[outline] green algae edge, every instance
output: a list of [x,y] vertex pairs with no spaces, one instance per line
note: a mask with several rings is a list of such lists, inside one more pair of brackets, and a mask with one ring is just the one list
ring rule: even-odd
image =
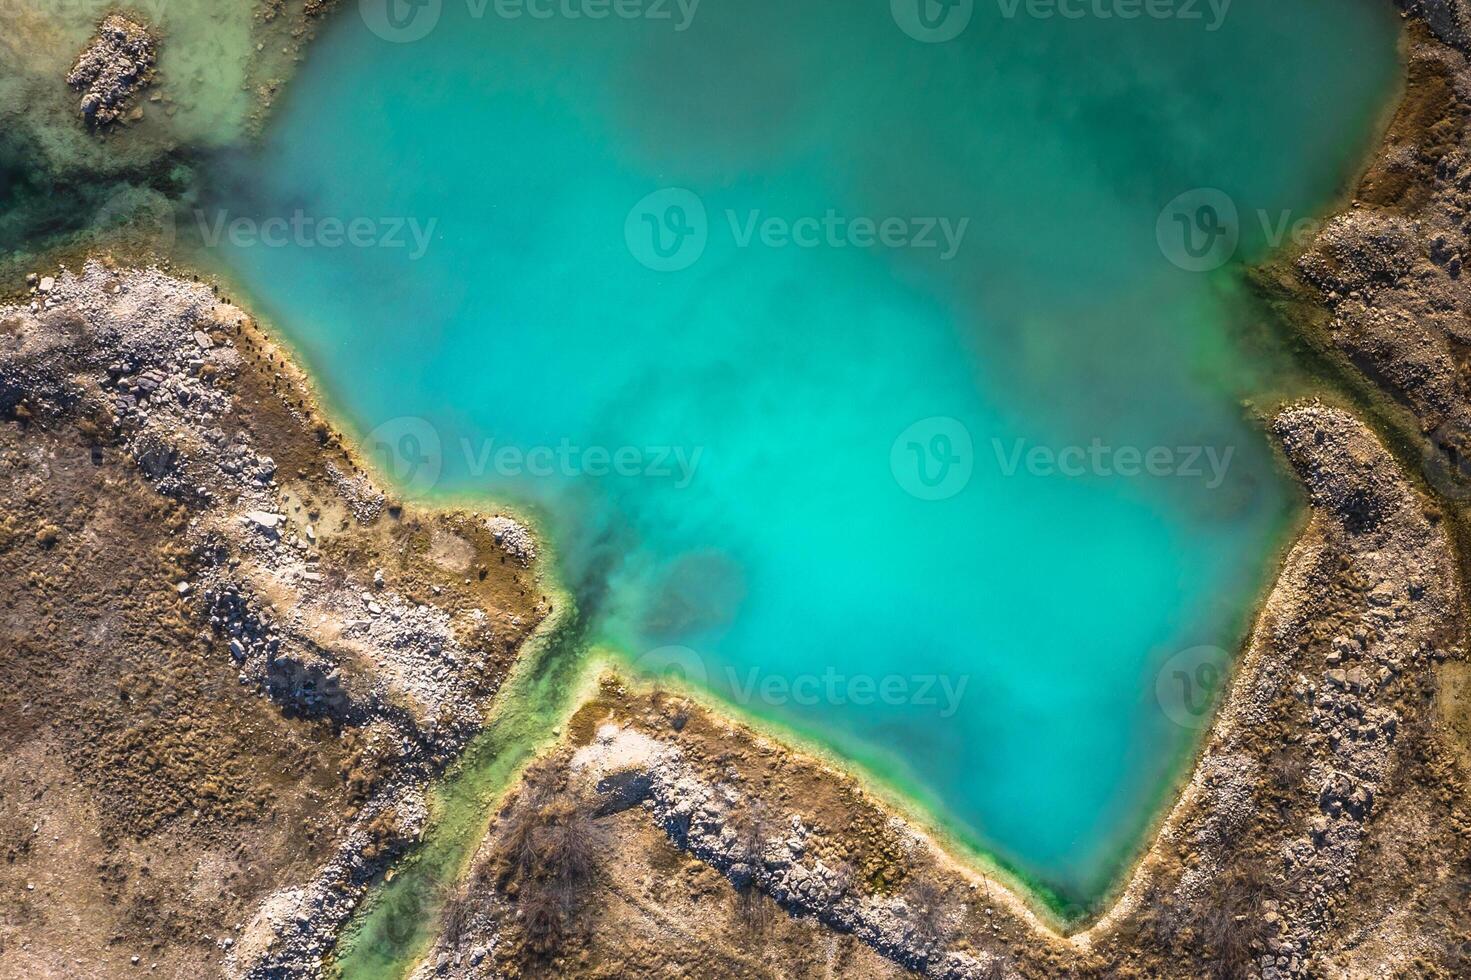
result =
[[[631,686],[648,688],[653,681],[633,675],[617,652],[590,650],[573,635],[526,654],[497,698],[517,699],[538,688],[557,706],[543,705],[544,729],[522,733],[529,743],[515,745],[513,759],[497,759],[478,737],[435,794],[424,842],[398,863],[368,898],[345,932],[331,971],[349,980],[408,976],[431,943],[443,891],[458,882],[501,801],[527,763],[556,741],[554,733],[593,694],[598,676],[609,670]],[[1090,902],[1068,899],[988,849],[922,801],[925,793],[894,774],[877,775],[885,767],[843,757],[808,733],[744,709],[713,692],[663,678],[659,683],[679,693],[850,780],[938,846],[958,867],[1000,883],[1050,931],[1059,936],[1079,935],[1100,919],[1121,898],[1196,769],[1213,725],[1185,743],[1147,807],[1148,819],[1118,850],[1118,871],[1108,889]],[[1412,420],[1329,344],[1321,326],[1326,313],[1301,283],[1288,303],[1268,273],[1289,268],[1296,255],[1279,252],[1257,267],[1233,266],[1260,316],[1261,339],[1282,349],[1290,368],[1244,405],[1258,431],[1272,412],[1256,408],[1313,396],[1356,412],[1393,445],[1401,462],[1420,457]],[[1233,670],[1221,689],[1227,692],[1287,556],[1310,517],[1300,505],[1283,515],[1271,557],[1264,561],[1254,601],[1240,614]],[[1337,214],[1347,203],[1364,170],[1370,166],[1403,96],[1403,86],[1388,95],[1359,172],[1350,176],[1323,209],[1325,215]],[[531,677],[548,668],[580,692],[546,691],[548,678]],[[454,497],[454,506],[485,510],[486,499]],[[400,951],[396,959],[382,956],[385,937]],[[471,772],[478,766],[490,767],[483,781]],[[479,793],[462,793],[461,784],[479,785]],[[411,929],[401,923],[404,916],[418,917]],[[555,537],[541,534],[538,540],[551,546]],[[497,701],[490,725],[505,706]],[[452,841],[435,840],[441,835],[459,835]],[[1280,466],[1287,472],[1285,461],[1273,447]],[[474,813],[452,812],[467,805]],[[540,533],[546,522],[532,520]]]
[[434,926],[447,889],[456,884],[487,830],[499,803],[525,767],[553,742],[579,704],[591,697],[596,675],[578,649],[576,616],[570,603],[564,603],[528,644],[494,701],[486,726],[451,770],[436,783],[429,796],[430,824],[423,840],[407,855],[394,863],[366,898],[342,934],[336,954],[327,966],[329,975],[360,980],[401,977],[409,972],[438,934]]
[[[386,874],[346,929],[330,972],[347,980],[401,978],[413,970],[432,943],[444,891],[458,883],[501,802],[527,764],[556,742],[555,733],[594,692],[597,678],[607,670],[634,687],[652,687],[652,681],[632,674],[618,653],[588,649],[576,635],[548,635],[541,649],[525,653],[492,708],[492,720],[432,796],[430,827],[423,842]],[[923,802],[924,792],[893,774],[879,775],[872,770],[887,768],[844,757],[809,734],[746,710],[713,692],[663,679],[659,683],[783,746],[850,780],[930,840],[959,867],[1002,884],[1020,904],[1057,936],[1077,936],[1099,920],[1123,895],[1197,767],[1213,725],[1185,744],[1148,806],[1149,820],[1119,850],[1119,870],[1106,892],[1086,903],[1068,899],[985,847]],[[1260,328],[1268,342],[1282,349],[1290,368],[1245,405],[1259,431],[1271,412],[1254,408],[1313,396],[1364,417],[1423,489],[1418,463],[1423,445],[1410,413],[1381,391],[1330,344],[1323,326],[1327,315],[1310,289],[1293,279],[1293,290],[1272,278],[1288,272],[1300,251],[1280,250],[1257,266],[1233,266],[1262,315]],[[1233,670],[1221,689],[1227,692],[1286,558],[1310,518],[1305,507],[1283,515],[1272,556],[1265,562],[1253,603],[1241,612]],[[1346,179],[1321,212],[1330,216],[1345,208],[1363,173],[1372,163],[1404,95],[1403,85],[1389,94],[1358,171]],[[484,744],[503,713],[534,712],[546,722],[539,731],[525,730],[506,759]],[[454,497],[454,506],[482,510],[492,505],[484,498]],[[540,706],[507,704],[539,690],[549,700]],[[1471,527],[1457,520],[1457,537],[1471,542]],[[559,688],[557,678],[578,689],[575,695]],[[551,545],[555,537],[539,533],[539,541]],[[396,955],[385,956],[385,939]],[[532,520],[540,533],[545,521]]]
[[[487,828],[500,801],[529,762],[554,741],[572,713],[590,697],[600,672],[608,668],[627,678],[614,657],[582,645],[571,599],[548,583],[547,591],[558,598],[558,610],[529,642],[494,701],[485,730],[431,792],[431,826],[422,843],[389,870],[344,931],[331,972],[350,979],[405,976],[433,939],[442,889],[455,883]],[[1248,280],[1270,314],[1265,329],[1288,343],[1296,377],[1283,387],[1344,407],[1366,420],[1421,490],[1440,503],[1444,498],[1422,476],[1425,443],[1410,412],[1377,387],[1332,345],[1326,330],[1327,315],[1312,290],[1290,275],[1295,253],[1280,252],[1249,271]],[[1075,933],[1113,904],[1133,876],[1135,864],[1149,850],[1173,800],[1194,769],[1210,729],[1182,756],[1174,778],[1165,782],[1148,829],[1131,849],[1135,857],[1121,872],[1107,895],[1081,909],[954,833],[899,787],[843,760],[802,733],[754,716],[706,691],[681,692],[852,779],[933,838],[961,864],[999,880],[1056,932]],[[1445,507],[1464,574],[1471,571],[1471,516],[1465,508]],[[80,264],[97,246],[77,241],[60,252],[33,257],[36,265]],[[1254,623],[1297,533],[1292,533],[1268,567],[1270,579],[1246,619]],[[251,313],[263,331],[301,366],[306,359],[252,309]],[[312,386],[321,418],[333,420],[345,417],[318,386]],[[463,500],[460,505],[477,510],[508,509],[483,499]],[[1294,397],[1279,389],[1264,394],[1263,403],[1279,403]],[[126,259],[163,259],[157,251],[140,249]],[[211,267],[206,277],[223,285],[229,278]],[[1403,90],[1388,103],[1387,116],[1392,117],[1403,96]],[[187,275],[189,263],[175,263],[168,263]],[[1341,202],[1324,209],[1330,215],[1340,209]],[[538,535],[545,549],[553,539]]]
[[[1248,270],[1247,282],[1254,294],[1254,302],[1265,312],[1260,322],[1266,342],[1280,346],[1296,369],[1290,381],[1281,379],[1261,395],[1261,402],[1281,404],[1296,398],[1313,397],[1356,416],[1375,433],[1412,485],[1433,505],[1439,517],[1448,523],[1463,582],[1471,582],[1471,501],[1456,502],[1424,475],[1429,461],[1439,456],[1411,409],[1394,398],[1334,344],[1328,326],[1333,317],[1314,288],[1297,275],[1296,264],[1309,245],[1284,246]],[[1365,178],[1382,157],[1384,147],[1402,109],[1417,98],[1408,68],[1413,49],[1432,40],[1429,30],[1417,21],[1408,21],[1400,37],[1401,81],[1377,124],[1372,148],[1324,213],[1330,216],[1350,211]],[[1391,204],[1378,207],[1413,219],[1415,208]],[[1415,187],[1408,186],[1400,198],[1412,197]]]
[[[524,512],[486,497],[433,493],[407,497],[424,512],[506,513],[531,529],[538,544],[538,587],[551,599],[553,611],[524,643],[508,676],[490,700],[484,727],[460,756],[431,786],[427,796],[430,818],[424,837],[382,874],[341,932],[336,952],[323,967],[329,976],[368,980],[405,977],[438,934],[434,928],[446,889],[457,883],[502,801],[525,767],[553,743],[575,710],[594,695],[598,672],[591,670],[582,636],[585,626],[571,594],[543,570],[557,567],[555,539],[542,515]],[[238,293],[255,324],[255,330],[282,352],[314,415],[335,429],[349,417],[328,388],[306,369],[311,359],[258,310],[247,289],[222,269],[197,257],[196,276],[215,285],[222,299]],[[392,488],[396,483],[364,447],[364,435],[346,421],[334,434],[354,462],[381,487]]]

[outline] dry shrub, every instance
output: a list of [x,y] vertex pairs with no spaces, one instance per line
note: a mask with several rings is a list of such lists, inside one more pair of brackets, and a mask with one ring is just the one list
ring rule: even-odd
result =
[[[596,874],[600,834],[587,803],[544,777],[529,779],[520,798],[506,813],[496,883],[501,893],[514,898],[520,911],[527,946],[536,954],[553,954],[578,930],[588,890]],[[493,878],[489,869],[479,869],[476,879],[487,884]]]
[[1245,976],[1253,964],[1257,950],[1264,949],[1269,930],[1262,916],[1262,904],[1269,897],[1269,880],[1259,864],[1249,859],[1235,861],[1213,879],[1201,902],[1187,912],[1189,926],[1211,977],[1223,980]]
[[913,877],[904,890],[904,898],[910,910],[916,944],[927,958],[940,954],[953,935],[954,926],[951,920],[951,904],[945,890],[928,877]]

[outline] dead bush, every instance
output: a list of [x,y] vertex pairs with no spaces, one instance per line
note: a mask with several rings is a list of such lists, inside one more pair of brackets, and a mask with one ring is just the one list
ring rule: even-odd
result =
[[928,877],[915,877],[910,880],[904,892],[904,898],[910,910],[916,944],[926,957],[932,957],[942,952],[955,931],[952,919],[952,909],[948,894],[943,888]]
[[1248,857],[1234,862],[1213,879],[1201,901],[1187,912],[1189,924],[1211,977],[1226,980],[1247,975],[1258,951],[1264,948],[1269,929],[1262,916],[1262,905],[1269,896],[1269,880],[1258,862]]
[[541,956],[555,952],[577,931],[589,887],[597,871],[599,830],[587,803],[546,778],[532,778],[520,798],[506,814],[501,840],[498,885],[503,894],[515,900],[528,948]]

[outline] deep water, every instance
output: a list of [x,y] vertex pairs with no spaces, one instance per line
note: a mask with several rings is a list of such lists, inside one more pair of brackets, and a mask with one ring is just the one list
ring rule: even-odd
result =
[[303,354],[333,402],[411,494],[508,500],[539,517],[596,641],[653,671],[676,669],[739,707],[826,745],[1077,910],[1112,884],[1209,716],[1209,694],[1241,639],[1297,503],[1244,400],[1275,370],[1241,341],[1251,316],[1240,268],[1272,247],[1274,229],[1319,213],[1353,170],[1397,77],[1395,16],[1383,0],[1235,0],[1219,25],[1205,2],[1202,20],[1031,17],[1026,4],[977,2],[967,29],[943,44],[911,38],[904,1],[847,3],[703,0],[685,30],[677,4],[618,8],[668,11],[673,20],[508,17],[450,0],[422,8],[434,28],[410,41],[428,21],[387,21],[371,2],[342,16],[314,50],[261,144],[220,158],[211,172],[212,200],[179,231],[233,276]]

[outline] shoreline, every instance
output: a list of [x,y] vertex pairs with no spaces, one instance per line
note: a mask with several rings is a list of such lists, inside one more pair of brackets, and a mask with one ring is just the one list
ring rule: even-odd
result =
[[[1029,918],[1071,945],[1088,949],[1137,909],[1129,898],[1166,831],[1194,805],[1211,745],[1251,666],[1246,661],[1253,651],[1265,657],[1267,621],[1275,592],[1316,523],[1314,510],[1302,508],[1291,521],[1282,545],[1266,564],[1267,581],[1250,608],[1241,614],[1246,626],[1214,721],[1200,734],[1162,791],[1148,826],[1113,888],[1087,915],[1057,928],[1062,919],[1049,915],[1050,903],[1041,899],[1042,910],[1035,907],[1036,889],[985,851],[965,843],[943,827],[943,822],[860,765],[844,768],[833,752],[803,735],[726,703],[712,692],[696,690],[682,693],[708,711],[769,741],[776,751],[801,756],[834,779],[863,785],[888,810],[947,857],[959,872],[972,881],[978,876],[992,889],[991,870],[1006,882],[998,888],[999,902],[1016,903],[1012,913],[1024,921]],[[279,359],[295,392],[305,392],[308,416],[325,422],[343,452],[380,487],[391,487],[357,434],[333,424],[346,417],[336,412],[330,399],[304,367],[305,357],[287,341],[284,334],[251,310],[247,321],[252,339]],[[1404,464],[1418,458],[1402,418],[1387,431],[1380,415],[1411,414],[1370,380],[1360,379],[1344,390],[1335,379],[1326,381],[1330,402],[1343,398],[1356,417],[1365,417],[1380,442],[1399,460],[1408,480],[1426,489],[1419,467]],[[591,703],[598,680],[620,656],[591,648],[573,653],[579,692],[564,699],[574,715]],[[537,764],[547,748],[564,740],[549,729],[505,778],[493,801],[485,801],[483,820],[489,826],[508,795],[515,793],[526,767]],[[1384,139],[1399,112],[1406,93],[1400,91],[1387,111],[1388,119],[1359,175],[1347,181],[1344,200],[1325,208],[1325,215],[1337,214],[1342,203],[1354,201],[1356,187],[1375,166]],[[451,513],[466,511],[487,515],[491,506],[504,513],[510,509],[479,497],[436,501],[432,497],[411,499],[416,511]],[[538,574],[537,585],[562,605],[537,628],[554,634],[576,610],[562,583]],[[1275,296],[1254,290],[1259,274],[1270,275],[1295,265],[1306,247],[1293,254],[1274,253],[1270,261],[1242,278],[1257,298],[1276,311]],[[430,793],[441,793],[450,781],[463,778],[476,750],[473,739],[450,769],[436,780]],[[1455,532],[1451,540],[1463,569],[1468,559],[1466,518],[1453,507],[1447,509]],[[1269,426],[1287,404],[1300,403],[1302,396],[1274,397],[1271,413],[1258,413],[1253,400],[1244,411]],[[549,569],[555,567],[555,539],[539,519],[531,519]],[[543,652],[522,647],[507,682],[532,669]],[[223,303],[242,289],[220,289],[221,278],[211,270],[204,282],[214,285]],[[1305,335],[1304,341],[1330,355],[1335,350],[1330,339]],[[500,712],[514,709],[498,696],[491,703],[486,730]],[[408,857],[392,865],[394,877],[420,858],[421,844]],[[1316,329],[1309,322],[1284,321],[1287,332],[1307,334]],[[1282,299],[1284,305],[1309,304],[1308,286],[1298,296]],[[623,674],[625,684],[647,695],[651,687]],[[353,923],[372,913],[372,897],[359,906]],[[1357,389],[1374,396],[1366,414]],[[1274,456],[1286,463],[1281,447],[1274,442]],[[1408,52],[1414,44],[1407,32],[1402,44]],[[472,859],[477,846],[466,849],[465,864]],[[1347,380],[1355,368],[1345,359]]]
[[[691,695],[709,706],[716,706],[742,724],[791,745],[792,749],[820,759],[829,770],[854,777],[875,789],[897,814],[922,825],[928,834],[948,842],[946,849],[969,855],[983,868],[1016,881],[1019,900],[1062,937],[1084,934],[1110,913],[1172,811],[1173,804],[1191,781],[1213,726],[1207,726],[1183,747],[1147,810],[1149,815],[1142,830],[1122,850],[1127,854],[1107,890],[1070,916],[1066,910],[1071,904],[952,827],[928,806],[872,771],[869,765],[855,762],[845,769],[841,752],[823,744],[820,738],[732,704],[711,691],[691,691]],[[1296,507],[1284,516],[1272,553],[1264,562],[1250,601],[1240,613],[1240,628],[1233,643],[1231,685],[1257,625],[1296,542],[1311,520],[1308,507]],[[1399,112],[1406,90],[1403,72],[1415,42],[1404,29],[1397,42],[1402,72],[1394,91],[1389,94],[1364,142],[1360,165],[1345,177],[1315,214],[1325,220],[1353,201],[1357,186],[1376,161],[1381,143]],[[1334,403],[1345,396],[1336,378],[1292,392],[1255,393],[1242,410],[1273,447],[1273,458],[1299,494],[1301,489],[1279,447],[1265,433],[1275,410],[1264,412],[1255,406],[1261,394],[1277,409],[1306,397],[1323,397]],[[518,513],[496,498],[462,491],[454,494],[430,494],[420,499],[435,506],[483,511],[489,508],[503,509],[532,526],[549,554],[555,555],[555,538],[542,515]],[[1260,266],[1246,266],[1235,278],[1256,303],[1266,300],[1253,283],[1255,271],[1289,260],[1290,247],[1273,251]],[[301,363],[305,356],[284,340],[284,331],[276,330],[280,341]],[[347,418],[332,408],[331,398],[322,398],[329,419]],[[1286,322],[1281,331],[1296,337],[1300,327]],[[591,649],[580,656],[590,664],[598,658]],[[1291,354],[1294,373],[1302,371],[1297,353]],[[555,587],[565,593],[564,582]],[[546,567],[555,568],[555,558]]]
[[[1117,884],[1116,897],[1101,902],[1094,921],[1072,936],[1085,946],[1114,920],[1129,913],[1126,901],[1143,864],[1147,861],[1164,827],[1174,821],[1188,805],[1186,790],[1200,778],[1202,761],[1209,752],[1209,741],[1217,726],[1212,726],[1181,765],[1179,783],[1173,782],[1162,799],[1175,798],[1173,806],[1156,810],[1150,830],[1141,840],[1139,851]],[[1268,398],[1278,409],[1316,391],[1334,402],[1346,402],[1362,412],[1365,391],[1374,396],[1369,417],[1383,423],[1382,407],[1388,400],[1375,386],[1340,369],[1327,377],[1307,377],[1301,352],[1294,352],[1294,369],[1309,381],[1309,390],[1289,395],[1274,391]],[[1268,567],[1271,577],[1246,617],[1249,624],[1242,644],[1248,651],[1260,643],[1274,593],[1292,558],[1307,537],[1315,520],[1310,510],[1303,510],[1289,523],[1293,526]],[[1356,198],[1357,188],[1379,159],[1386,135],[1402,109],[1408,86],[1403,83],[1383,111],[1383,119],[1369,143],[1362,168],[1346,179],[1338,197],[1323,208],[1324,216],[1335,215]],[[1309,342],[1309,350],[1323,350],[1311,344],[1307,325],[1287,316],[1268,291],[1258,288],[1260,271],[1291,264],[1307,246],[1289,253],[1278,251],[1250,276],[1243,276],[1243,283],[1283,324],[1282,334]],[[773,726],[763,725],[702,691],[692,695],[707,704],[713,703],[744,725],[770,731]],[[804,738],[780,732],[774,737],[797,750],[828,762],[831,753],[814,751]],[[1397,455],[1413,457],[1401,443],[1399,425],[1387,431],[1376,425]],[[1234,660],[1230,688],[1233,693],[1248,668],[1245,651]],[[1399,45],[1405,64],[1417,41],[1406,32]],[[1405,466],[1409,479],[1424,487],[1417,467]],[[848,778],[863,774],[861,770],[839,769]],[[1232,695],[1217,709],[1224,713],[1231,706]],[[913,808],[901,805],[894,808],[901,813]],[[1282,460],[1281,448],[1275,454]]]
[[[1148,826],[1127,849],[1131,854],[1107,891],[1072,916],[1066,913],[1070,903],[949,825],[948,821],[862,763],[854,763],[816,737],[735,705],[713,692],[689,686],[685,695],[784,747],[817,760],[827,772],[858,782],[883,801],[883,805],[954,857],[958,865],[987,878],[1006,880],[1008,896],[1060,938],[1072,939],[1088,933],[1111,914],[1118,897],[1125,893],[1135,868],[1146,858],[1158,829],[1168,821],[1174,806],[1168,806],[1189,784],[1205,748],[1208,726],[1186,749],[1148,808]],[[200,263],[188,257],[154,255],[167,268],[213,287],[223,303],[241,295],[251,316],[246,325],[254,344],[278,357],[283,368],[290,371],[293,387],[306,392],[310,402],[307,412],[333,426],[333,434],[356,467],[381,487],[397,486],[365,449],[364,436],[346,421],[348,416],[305,366],[310,359],[288,339],[287,332],[262,315],[246,289],[221,266]],[[419,510],[442,513],[506,513],[534,530],[539,549],[551,557],[547,567],[555,567],[555,536],[548,532],[543,518],[518,511],[498,499],[476,493],[431,493],[405,498]],[[1246,626],[1236,646],[1243,649],[1296,540],[1293,531],[1287,530],[1265,566],[1260,589],[1241,617]],[[582,693],[591,694],[587,676],[627,657],[590,648],[574,656],[581,661]],[[562,600],[559,620],[571,604],[562,582],[549,583],[539,577],[544,589]],[[461,776],[472,746],[440,780],[447,783]],[[1308,523],[1305,510],[1286,518],[1283,525],[1300,529]],[[78,245],[66,250],[76,256],[91,256],[94,246]],[[636,687],[648,680],[625,672],[622,676]],[[1290,472],[1278,448],[1273,452],[1284,474]],[[541,740],[542,749],[556,741],[550,731]],[[1244,651],[1233,653],[1233,677]],[[1267,417],[1250,412],[1257,429]],[[1398,105],[1392,102],[1385,114],[1392,120]],[[516,780],[510,777],[501,793],[510,792]],[[582,705],[575,699],[569,702],[573,713]]]
[[[297,365],[247,314],[222,301],[212,286],[153,270],[120,269],[100,259],[38,282],[29,306],[6,306],[0,376],[4,410],[18,425],[6,428],[6,446],[65,455],[71,425],[92,443],[90,465],[52,471],[42,485],[51,491],[119,492],[90,469],[109,465],[122,475],[140,473],[160,501],[173,501],[176,523],[127,529],[132,536],[167,533],[162,547],[185,561],[165,591],[180,608],[153,614],[204,628],[190,644],[202,643],[219,669],[234,659],[244,711],[274,705],[273,723],[318,739],[330,732],[342,741],[342,782],[317,820],[332,830],[330,859],[299,888],[294,873],[271,895],[239,943],[221,946],[231,958],[250,948],[281,965],[307,963],[375,864],[403,849],[422,819],[422,789],[483,721],[480,711],[499,689],[506,662],[545,613],[516,566],[488,575],[500,547],[472,513],[401,506],[366,477],[355,447],[334,435]],[[307,920],[323,927],[277,947],[279,907],[308,907]],[[241,775],[203,779],[197,787],[176,776],[179,789],[206,800]],[[133,588],[129,576],[72,595],[78,603]],[[44,542],[35,561],[65,582],[77,573],[67,562],[54,567]],[[454,573],[479,559],[486,570],[475,583]],[[28,485],[24,466],[7,492],[20,493]],[[194,671],[188,683],[210,683],[214,673]],[[454,546],[439,555],[434,535]],[[100,533],[81,527],[79,543]],[[259,967],[247,954],[243,971]]]
[[946,852],[965,856],[955,858],[958,865],[983,878],[997,878],[1007,883],[1003,888],[1020,909],[1062,936],[1068,920],[1059,910],[1062,900],[1052,898],[1050,890],[1031,881],[987,849],[968,842],[926,806],[869,769],[867,765],[849,760],[816,738],[791,727],[746,710],[705,689],[673,679],[656,680],[630,672],[624,656],[609,649],[600,661],[595,655],[589,662],[598,672],[615,677],[625,687],[644,694],[668,690],[701,706],[713,716],[724,718],[779,748],[798,753],[834,778],[850,781],[861,787],[895,817]]
[[[986,901],[1012,907],[1013,927],[1022,929],[1033,947],[1046,947],[1059,942],[1079,955],[1116,941],[1123,924],[1142,910],[1144,891],[1154,886],[1171,865],[1168,853],[1184,829],[1203,818],[1209,820],[1217,793],[1213,783],[1220,771],[1224,738],[1250,741],[1256,737],[1253,702],[1260,704],[1262,679],[1275,669],[1277,621],[1287,614],[1286,607],[1301,601],[1301,586],[1292,583],[1310,568],[1303,561],[1324,547],[1324,537],[1335,518],[1323,511],[1321,500],[1306,532],[1295,541],[1288,567],[1278,582],[1262,615],[1254,625],[1250,647],[1233,681],[1216,725],[1212,728],[1203,762],[1197,766],[1184,792],[1163,817],[1161,830],[1126,882],[1122,897],[1088,928],[1065,938],[1054,933],[1023,905],[1023,896],[1010,884],[994,884],[982,869],[911,823],[903,823],[905,833],[924,840],[937,855],[947,879],[987,885]],[[801,786],[815,788],[819,783],[863,784],[851,769],[833,771],[822,758],[790,747],[790,739],[779,735],[775,740],[741,720],[735,720],[718,706],[709,712],[711,724],[742,732],[740,739],[766,745],[773,754],[802,767]],[[1287,410],[1280,418],[1323,420],[1342,429],[1342,438],[1369,440],[1355,431],[1349,417],[1326,409],[1298,405]],[[556,760],[594,750],[585,731],[566,740],[547,765],[557,765]],[[877,802],[867,799],[863,805],[893,817],[897,815],[882,793]],[[1394,487],[1394,478],[1386,478],[1386,486],[1402,507],[1413,498]],[[624,687],[638,687],[615,675],[612,680],[622,697]],[[637,724],[638,738],[654,737],[643,722]],[[608,770],[598,787],[614,782],[613,770]],[[1325,493],[1322,485],[1313,488],[1315,495]],[[657,691],[648,699],[657,702],[662,695]],[[702,703],[698,694],[687,700]],[[800,912],[803,902],[792,900]],[[1273,697],[1270,685],[1262,691]],[[493,838],[483,846],[493,849]]]
[[[825,745],[820,738],[729,702],[712,691],[689,688],[686,695],[802,755],[820,760],[827,771],[850,778],[868,787],[898,817],[914,825],[961,864],[973,865],[976,873],[1013,882],[1011,897],[1061,939],[1084,935],[1111,912],[1172,811],[1173,804],[1192,779],[1212,729],[1208,725],[1186,741],[1154,794],[1150,794],[1143,829],[1121,848],[1124,856],[1107,889],[1091,902],[1074,904],[960,831],[921,800],[879,774],[866,762],[847,760],[838,749]],[[285,331],[259,312],[247,290],[220,265],[184,261],[184,270],[216,286],[223,297],[241,296],[258,326],[290,363],[312,394],[317,413],[331,423],[343,443],[351,446],[357,464],[383,486],[395,485],[363,448],[362,437],[318,379],[304,367],[310,358],[288,340]],[[432,491],[410,498],[416,506],[432,510],[508,514],[532,529],[538,544],[542,588],[559,602],[558,617],[573,603],[564,583],[557,576],[557,537],[542,514],[518,509],[488,494]],[[1231,683],[1264,608],[1296,542],[1310,520],[1310,509],[1297,503],[1283,514],[1273,551],[1263,562],[1240,618],[1233,643]],[[1264,412],[1250,399],[1239,408],[1250,427],[1272,446],[1272,457],[1300,500],[1302,489],[1268,430],[1274,411]],[[1307,389],[1293,394],[1273,394],[1276,408],[1305,397],[1338,394]],[[588,671],[599,659],[596,647],[587,647],[576,656]],[[1234,278],[1238,286],[1252,288],[1245,271]],[[636,686],[641,680],[625,668],[621,675]],[[511,779],[501,795],[512,791],[515,779]],[[612,651],[613,659],[626,662],[627,657]],[[1396,108],[1392,105],[1385,111],[1392,117]],[[556,741],[548,735],[542,747]]]
[[[519,658],[502,697],[493,703],[484,730],[431,790],[426,835],[444,824],[456,816],[470,821],[463,831],[440,843],[455,870],[438,882],[435,871],[423,869],[422,862],[428,860],[425,849],[435,847],[421,839],[403,860],[386,869],[343,928],[327,969],[327,975],[360,977],[404,975],[408,969],[380,969],[373,946],[387,927],[378,921],[381,915],[393,920],[395,897],[408,891],[408,899],[420,913],[435,903],[424,898],[414,876],[423,870],[423,880],[441,886],[458,880],[494,814],[500,799],[515,786],[524,771],[555,739],[578,704],[591,678],[587,669],[577,671],[576,692],[569,695],[557,725],[539,728],[516,752],[508,770],[494,779],[488,793],[477,792],[465,812],[447,812],[460,786],[477,784],[469,768],[480,763],[493,770],[502,757],[483,760],[475,758],[489,749],[487,740],[497,737],[496,726],[520,705],[516,700],[520,686],[544,679],[534,671],[545,666],[544,659],[555,656],[556,631],[569,625],[559,619],[539,634],[540,643]],[[417,925],[410,945],[421,952],[432,946],[436,935],[431,918]],[[403,963],[402,951],[390,963]]]

